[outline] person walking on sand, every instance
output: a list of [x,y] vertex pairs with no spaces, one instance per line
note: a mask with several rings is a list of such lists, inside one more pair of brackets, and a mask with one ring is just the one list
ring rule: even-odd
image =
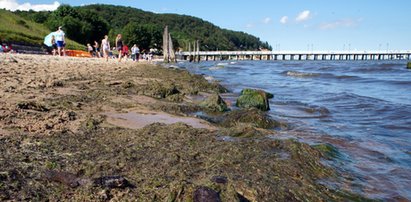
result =
[[94,50],[97,57],[100,58],[101,57],[100,53],[100,49],[99,44],[97,41],[94,41]]
[[108,60],[110,49],[110,44],[109,42],[108,37],[106,34],[105,37],[102,41],[101,46],[102,44],[103,56],[106,60],[107,62]]
[[57,45],[57,52],[59,56],[65,56],[65,48],[64,50],[65,42],[65,33],[63,31],[61,25],[59,28],[58,26],[58,29],[55,33],[55,38]]
[[116,38],[116,43],[115,41],[116,47],[116,48],[118,51],[118,61],[121,62],[122,56],[123,43],[122,39],[122,35],[120,34],[118,34]]
[[138,62],[139,60],[139,53],[140,51],[136,44],[135,43],[131,50],[132,52],[132,57],[133,61],[134,61]]

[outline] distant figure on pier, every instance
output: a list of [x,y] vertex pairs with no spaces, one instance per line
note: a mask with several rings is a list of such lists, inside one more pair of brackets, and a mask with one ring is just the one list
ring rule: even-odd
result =
[[108,37],[106,34],[105,37],[102,41],[101,46],[102,44],[103,56],[106,60],[107,62],[108,60],[110,49],[110,44],[109,42]]
[[122,56],[123,43],[122,39],[122,35],[120,34],[118,34],[116,38],[115,45],[116,43],[116,48],[118,52],[118,61],[121,62]]

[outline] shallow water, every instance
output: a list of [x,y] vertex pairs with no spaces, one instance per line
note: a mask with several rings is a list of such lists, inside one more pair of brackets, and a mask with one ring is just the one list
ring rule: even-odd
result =
[[272,93],[276,96],[270,101],[271,109],[270,113],[273,117],[288,121],[293,127],[288,131],[280,131],[283,135],[293,137],[313,144],[327,142],[336,146],[343,154],[343,158],[330,163],[339,169],[350,172],[354,177],[345,177],[341,186],[372,198],[382,199],[405,198],[411,200],[411,71],[406,69],[406,61],[302,61],[231,61],[226,62],[203,62],[199,64],[187,63],[180,63],[179,66],[185,67],[191,72],[206,75],[208,80],[218,80],[234,92],[234,97],[231,93],[224,98],[233,104],[237,95],[244,88],[260,88]]

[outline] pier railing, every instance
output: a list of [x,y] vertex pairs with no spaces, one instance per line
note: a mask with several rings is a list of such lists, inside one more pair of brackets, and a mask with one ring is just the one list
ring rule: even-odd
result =
[[391,51],[217,51],[177,52],[176,55],[178,55],[180,59],[189,60],[194,57],[198,57],[202,60],[411,60],[411,50],[399,51],[389,50]]

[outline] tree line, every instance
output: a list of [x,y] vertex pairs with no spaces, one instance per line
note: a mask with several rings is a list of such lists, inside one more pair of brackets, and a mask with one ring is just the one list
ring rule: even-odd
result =
[[58,26],[62,25],[67,37],[79,43],[84,44],[91,43],[95,41],[101,42],[104,35],[108,34],[111,42],[114,42],[115,37],[118,33],[122,33],[125,42],[130,45],[134,44],[138,44],[141,49],[145,49],[154,48],[161,49],[162,43],[162,33],[165,26],[168,25],[173,39],[175,49],[187,50],[190,43],[200,40],[201,50],[227,50],[231,51],[240,50],[257,50],[262,48],[272,50],[272,48],[267,42],[263,42],[258,38],[246,33],[219,28],[211,23],[195,17],[183,15],[171,14],[157,14],[130,7],[97,4],[93,5],[74,7],[67,5],[61,5],[56,11],[43,11],[39,12],[31,11],[16,11],[15,13],[21,16],[38,23],[43,24],[51,30],[55,30]]

